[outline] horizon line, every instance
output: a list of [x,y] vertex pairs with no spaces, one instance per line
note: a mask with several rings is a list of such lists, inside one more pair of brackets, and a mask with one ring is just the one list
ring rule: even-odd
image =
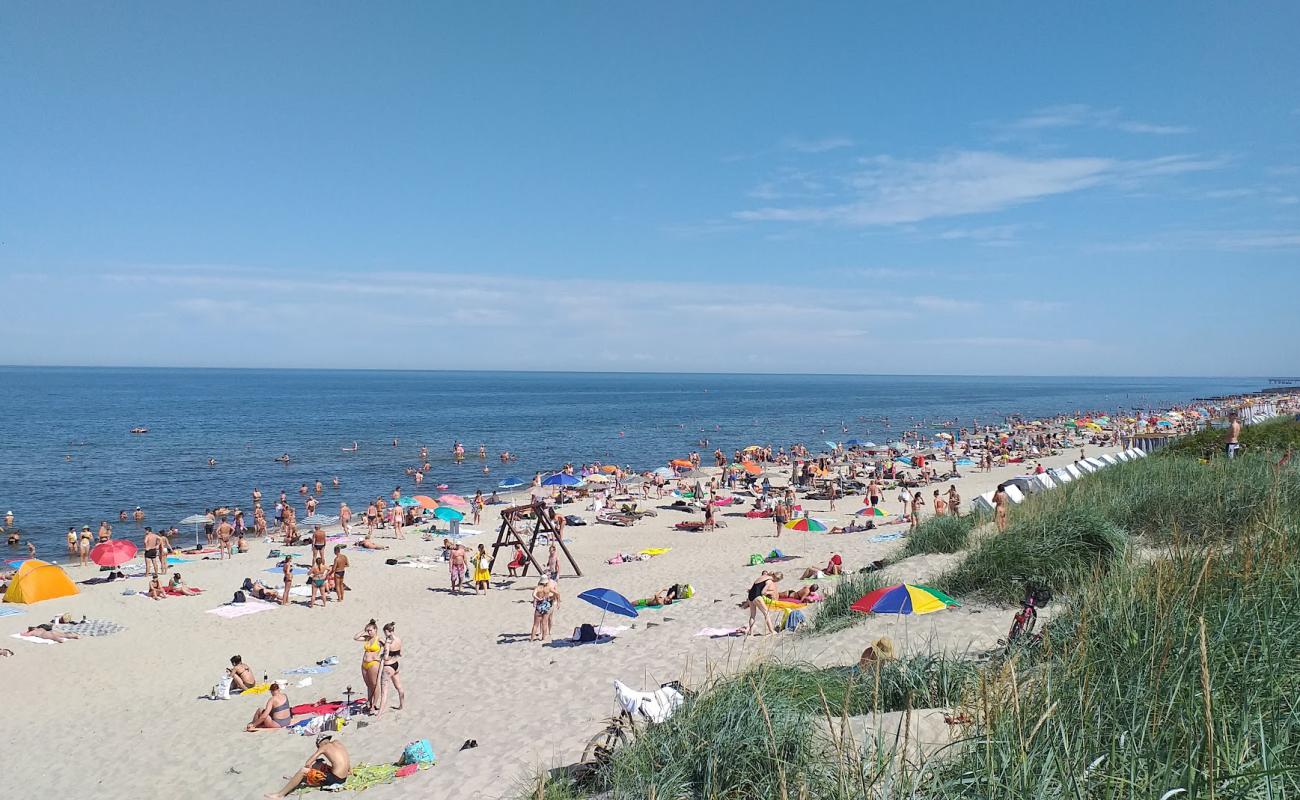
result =
[[724,371],[604,370],[514,369],[428,369],[361,367],[239,366],[222,366],[47,364],[0,364],[1,369],[55,370],[159,370],[278,372],[341,372],[431,374],[467,373],[474,374],[497,373],[553,375],[699,375],[773,377],[873,377],[886,378],[909,377],[972,378],[1095,378],[1253,380],[1266,381],[1274,379],[1263,375],[1228,375],[1154,374],[1150,375],[1087,373],[1054,373],[1036,374],[1014,373],[873,373],[839,372],[733,372]]

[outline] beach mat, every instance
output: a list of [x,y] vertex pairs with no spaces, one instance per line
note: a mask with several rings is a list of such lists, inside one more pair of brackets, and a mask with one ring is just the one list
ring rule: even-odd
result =
[[88,619],[83,622],[70,624],[55,624],[54,628],[61,632],[75,633],[79,636],[88,637],[97,637],[111,635],[126,630],[126,626],[120,625],[107,620]]
[[11,638],[18,639],[38,644],[56,644],[58,643],[50,640],[27,636],[15,633],[16,634],[11,634]]
[[0,606],[0,617],[6,617],[19,615],[24,613],[24,609],[8,606]]
[[242,604],[230,604],[207,610],[204,612],[229,619],[271,610],[278,605],[264,602],[250,600]]
[[729,628],[707,627],[697,632],[695,636],[702,636],[712,638],[722,638],[743,635],[745,629],[741,628]]
[[894,533],[889,533],[877,534],[869,537],[869,541],[877,543],[899,540],[904,538],[905,534],[896,532]]

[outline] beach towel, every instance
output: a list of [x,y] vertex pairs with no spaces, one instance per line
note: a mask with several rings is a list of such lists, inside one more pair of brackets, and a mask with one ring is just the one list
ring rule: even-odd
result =
[[278,605],[250,599],[246,603],[224,605],[214,609],[210,609],[205,612],[225,618],[234,618],[271,610]]
[[[290,707],[290,711],[292,716],[332,714],[337,712],[346,705],[341,701],[330,701],[325,703],[313,704],[302,704]],[[366,702],[362,699],[357,699],[352,701],[352,705],[357,707],[361,706]]]
[[23,609],[10,606],[0,606],[0,617],[4,617],[15,616],[24,613]]
[[[297,576],[304,576],[310,573],[307,568],[299,567],[293,567],[291,574]],[[263,570],[264,573],[282,574],[283,570],[282,567],[277,566]]]
[[769,608],[773,608],[785,610],[793,610],[805,608],[806,604],[795,601],[773,600],[767,596],[762,599]]
[[656,556],[664,554],[672,550],[672,548],[647,548],[638,551],[638,554],[643,555]]
[[175,556],[168,556],[167,561],[167,565],[172,565],[186,563],[193,563],[195,559],[188,559]]
[[188,593],[169,587],[165,587],[164,592],[166,595],[176,597],[184,597],[195,596],[202,593],[203,589],[192,588],[192,591]]
[[239,694],[246,695],[255,695],[268,693],[270,690],[270,683],[261,683],[242,690]]
[[56,644],[58,643],[51,640],[27,636],[15,633],[11,635],[11,638],[23,640],[34,643],[41,644]]
[[333,669],[333,665],[312,665],[310,666],[300,667],[287,670],[283,670],[279,673],[284,676],[330,674]]
[[350,774],[343,786],[344,791],[361,791],[379,785],[389,784],[396,780],[397,766],[390,764],[374,765],[358,764],[353,766]]
[[892,533],[887,533],[877,534],[869,537],[869,541],[878,543],[898,540],[904,538],[904,534],[899,532]]
[[728,628],[706,627],[698,631],[695,636],[704,636],[712,638],[721,638],[742,635],[744,634],[744,628]]
[[126,630],[126,626],[121,625],[105,620],[88,619],[83,622],[72,624],[54,624],[55,630],[72,633],[85,637],[95,637],[111,635]]
[[302,586],[295,586],[290,589],[290,596],[311,597],[312,587],[304,585]]

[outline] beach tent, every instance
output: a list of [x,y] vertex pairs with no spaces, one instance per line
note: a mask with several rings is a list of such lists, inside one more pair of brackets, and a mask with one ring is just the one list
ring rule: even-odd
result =
[[1129,450],[1129,454],[1135,458],[1142,458],[1146,456],[1146,452],[1138,448],[1134,447]]
[[1071,482],[1073,478],[1067,470],[1062,468],[1057,468],[1049,471],[1051,474],[1059,484],[1063,484]]
[[1099,470],[1110,465],[1106,462],[1094,457],[1087,457],[1086,461],[1091,464]]
[[[1010,496],[1011,494],[1010,489],[1015,488],[1023,496],[1035,493],[1041,490],[1041,486],[1036,482],[1032,476],[1019,476],[1003,482],[1001,486],[1007,489]],[[1012,496],[1013,502],[1021,502],[1013,496]]]
[[1076,464],[1069,464],[1062,469],[1073,478],[1076,479],[1082,478],[1084,473],[1080,470]]
[[1087,460],[1080,460],[1071,465],[1072,466],[1082,470],[1083,472],[1091,474],[1097,472],[1099,468]]
[[980,495],[975,498],[974,503],[975,508],[980,511],[991,512],[995,509],[992,498],[994,493],[990,491]]
[[1112,466],[1119,463],[1118,459],[1114,456],[1110,454],[1105,454],[1100,457],[1102,461]]
[[1015,484],[1009,482],[1002,487],[1013,503],[1019,504],[1023,502],[1025,498],[1019,487]]
[[23,562],[3,598],[4,602],[28,604],[78,594],[78,589],[65,572],[58,566],[34,559],[30,559]]
[[1115,454],[1115,456],[1118,460],[1122,462],[1126,462],[1130,460],[1131,456],[1125,451],[1121,451]]
[[1056,488],[1057,485],[1050,474],[1045,472],[1035,476],[1036,481],[1040,484],[1043,489],[1051,489]]

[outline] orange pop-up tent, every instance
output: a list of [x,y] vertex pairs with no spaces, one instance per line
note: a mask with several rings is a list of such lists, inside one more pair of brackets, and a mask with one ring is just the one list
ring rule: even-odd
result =
[[4,595],[3,601],[7,602],[28,604],[56,598],[79,594],[76,585],[60,567],[35,559],[29,559],[22,563]]

